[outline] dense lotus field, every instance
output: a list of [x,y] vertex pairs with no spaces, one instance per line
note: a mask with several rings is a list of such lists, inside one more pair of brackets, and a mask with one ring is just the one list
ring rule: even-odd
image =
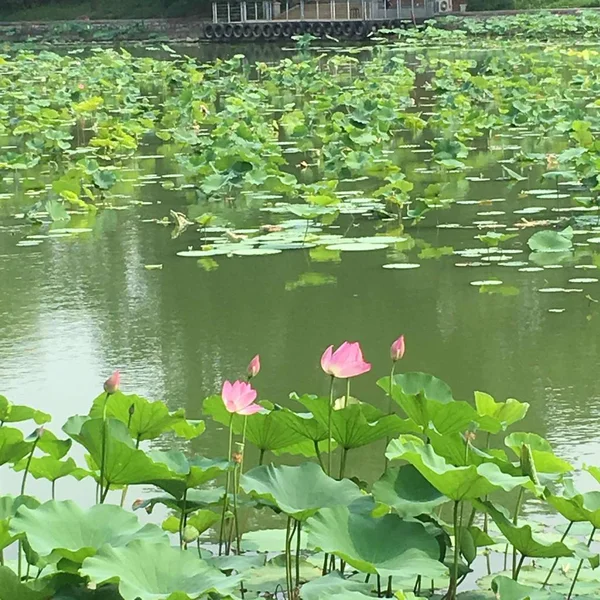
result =
[[[204,64],[168,46],[140,50],[3,48],[0,60],[0,232],[9,231],[21,251],[86,234],[97,211],[133,210],[133,189],[161,185],[160,217],[147,219],[147,227],[172,227],[172,253],[210,270],[222,261],[301,250],[310,263],[337,262],[348,252],[381,252],[381,266],[391,270],[414,269],[424,260],[447,260],[448,268],[483,269],[487,277],[472,276],[471,284],[487,293],[519,294],[518,279],[566,267],[594,271],[600,265],[599,142],[600,53],[592,43],[599,19],[585,12],[577,16],[446,22],[420,31],[391,32],[367,46],[342,47],[303,37],[275,63],[251,62],[242,55]],[[577,472],[541,436],[518,430],[529,404],[475,392],[473,401],[456,398],[444,381],[420,372],[403,372],[404,338],[391,345],[389,365],[371,366],[357,342],[326,349],[320,361],[329,396],[300,392],[278,402],[260,398],[260,357],[202,402],[208,422],[192,420],[162,403],[122,392],[129,388],[116,371],[86,413],[50,425],[51,415],[0,399],[0,600],[194,600],[198,598],[365,599],[372,597],[525,600],[593,599],[600,593],[600,559],[594,538],[600,519],[600,468],[592,464]],[[374,368],[390,375],[377,381],[386,409],[352,396],[352,380]],[[206,427],[226,427],[229,439],[227,456],[201,456],[193,449]],[[370,445],[381,454],[381,469],[366,482],[354,476],[348,455]],[[418,236],[421,227],[465,230],[465,246],[425,244]],[[566,287],[540,286],[540,292],[581,294],[594,304],[596,277],[572,277]],[[60,492],[65,477],[77,480],[87,500],[80,506]],[[152,157],[167,157],[172,172],[146,172],[139,166]],[[26,495],[31,478],[47,480],[47,497]],[[479,186],[494,183],[495,195],[482,200],[469,198]],[[185,208],[169,206],[170,197],[185,198]],[[308,271],[304,286],[324,283]],[[258,462],[245,456],[249,445],[257,449]]]

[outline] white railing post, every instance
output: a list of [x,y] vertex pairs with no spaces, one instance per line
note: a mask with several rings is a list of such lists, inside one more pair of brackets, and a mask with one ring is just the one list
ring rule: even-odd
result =
[[331,8],[330,12],[331,16],[331,19],[334,20],[336,19],[336,0],[331,0]]
[[300,16],[301,20],[304,20],[305,16],[304,4],[304,0],[300,0]]
[[319,1],[320,0],[316,0],[316,19],[319,20],[320,18]]
[[217,4],[218,3],[214,2],[212,4],[212,17],[213,23],[217,23],[218,21],[218,17]]
[[347,13],[347,20],[350,20],[350,0],[348,0],[346,1]]

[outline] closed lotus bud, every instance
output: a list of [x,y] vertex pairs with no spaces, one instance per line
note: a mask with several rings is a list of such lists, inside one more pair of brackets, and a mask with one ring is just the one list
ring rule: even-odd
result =
[[135,404],[131,404],[131,406],[129,408],[129,416],[132,418],[135,412]]
[[111,376],[105,381],[104,386],[104,390],[108,395],[113,394],[119,390],[120,382],[120,374],[119,370],[115,370]]
[[535,465],[532,454],[531,447],[527,444],[522,444],[521,448],[520,457],[520,465],[522,470],[525,475],[529,476],[535,485],[540,485],[540,483]]
[[24,440],[30,442],[37,441],[41,438],[45,430],[43,426],[41,426],[33,431],[33,432]]
[[390,349],[391,360],[395,362],[403,358],[405,351],[405,344],[404,337],[402,334],[399,338],[394,341]]
[[257,375],[260,371],[260,358],[257,354],[250,362],[247,368],[248,379],[251,379]]
[[182,538],[185,543],[191,543],[197,540],[200,534],[197,528],[191,525],[187,525],[184,529]]

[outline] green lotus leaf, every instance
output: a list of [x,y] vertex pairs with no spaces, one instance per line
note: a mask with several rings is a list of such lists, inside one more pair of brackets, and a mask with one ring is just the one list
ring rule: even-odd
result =
[[355,593],[368,594],[372,590],[373,586],[359,581],[346,579],[339,574],[339,572],[335,571],[324,576],[313,580],[303,585],[301,589],[301,596],[303,600],[322,600],[325,598],[329,598],[334,595]]
[[558,511],[562,515],[571,522],[589,522],[595,527],[600,529],[600,491],[594,491],[583,493],[577,493],[573,487],[571,480],[564,481],[566,494],[561,496],[550,494],[546,495],[546,501]]
[[[67,476],[71,476],[78,480],[80,480],[90,475],[88,471],[78,467],[73,458],[67,458],[64,462],[52,456],[45,456],[43,457],[33,457],[29,465],[29,472],[35,479],[46,479],[52,482]],[[27,465],[27,460],[23,459],[13,467],[16,472],[24,470]]]
[[0,600],[49,600],[52,596],[51,594],[35,590],[25,583],[21,583],[20,579],[17,574],[13,572],[10,568],[4,566],[0,566]]
[[[474,408],[466,402],[453,400],[450,388],[442,381],[428,374],[415,372],[395,375],[391,389],[392,397],[400,406],[409,418],[424,431],[431,429],[442,435],[464,431],[474,422],[478,421],[478,415]],[[379,379],[377,384],[389,394],[390,388],[390,377]]]
[[555,455],[549,442],[537,434],[521,432],[516,432],[509,435],[505,438],[505,445],[513,450],[516,455],[520,457],[521,448],[523,444],[528,445],[531,449],[533,460],[535,464],[536,470],[542,473],[554,473],[561,474],[574,470],[571,464]]
[[209,510],[200,510],[191,514],[187,519],[187,523],[197,529],[200,534],[204,533],[206,531],[220,519],[220,515],[213,511]]
[[482,501],[474,500],[474,506],[487,513],[491,516],[497,526],[508,541],[512,545],[522,554],[527,557],[540,558],[568,557],[573,556],[573,551],[561,542],[554,542],[550,544],[546,544],[540,541],[535,538],[531,526],[526,524],[521,526],[515,525],[497,508],[490,501]]
[[475,398],[476,409],[479,416],[479,428],[490,433],[495,434],[505,430],[510,426],[524,418],[529,408],[529,404],[510,398],[504,402],[496,402],[492,396],[483,392],[475,391]]
[[[356,448],[367,445],[380,439],[401,433],[411,433],[419,430],[411,420],[403,420],[395,414],[385,416],[368,404],[357,403],[348,405],[342,408],[332,411],[331,418],[331,431],[333,439],[342,447],[346,449]],[[311,398],[304,396],[301,400],[323,427],[327,427],[329,416],[329,401],[321,398]]]
[[214,507],[220,504],[225,492],[225,488],[219,487],[217,488],[193,489],[188,490],[185,504],[181,497],[175,497],[171,495],[163,496],[157,496],[142,500],[136,501],[134,505],[134,510],[144,509],[151,514],[156,505],[160,504],[170,509],[180,513],[184,510],[189,513],[199,509]]
[[229,555],[215,556],[208,559],[209,564],[217,568],[221,571],[235,571],[239,573],[247,572],[246,571],[264,566],[267,558],[265,554],[257,554],[253,555]]
[[479,498],[499,489],[509,491],[530,480],[526,477],[514,477],[501,471],[497,465],[490,463],[460,467],[456,467],[449,464],[441,457],[436,454],[431,446],[417,440],[405,442],[399,439],[390,442],[386,451],[386,457],[390,460],[402,459],[414,465],[419,471],[433,486],[450,499],[457,501]]
[[69,439],[63,440],[58,439],[55,434],[45,428],[38,441],[37,446],[38,448],[51,457],[55,459],[60,459],[64,457],[70,449],[73,441]]
[[240,482],[242,489],[254,497],[265,499],[279,508],[282,512],[299,520],[304,520],[322,508],[327,507],[348,504],[362,495],[358,486],[346,479],[337,481],[327,476],[317,464],[308,462],[296,466],[281,466],[265,465],[257,467],[242,476]]
[[572,236],[573,238],[573,229],[569,227],[560,232],[551,230],[537,232],[532,235],[527,242],[530,249],[534,252],[563,252],[569,250],[573,247]]
[[492,589],[499,600],[564,600],[564,596],[545,590],[523,585],[506,576],[496,576],[492,582]]
[[155,477],[145,480],[146,483],[151,483],[166,491],[176,498],[182,498],[186,490],[197,487],[216,478],[228,470],[233,469],[233,463],[222,459],[211,459],[198,456],[188,459],[184,453],[178,450],[160,451],[156,450],[147,452],[147,457],[157,465],[163,465],[167,467],[165,477]]
[[98,586],[108,582],[118,582],[118,588],[123,600],[194,600],[212,593],[226,595],[239,585],[239,576],[226,576],[193,553],[180,550],[172,547],[166,542],[159,543],[148,540],[134,540],[125,547],[112,547],[105,545],[96,555],[85,560],[80,572]]
[[[310,413],[300,413],[284,408],[282,412],[287,420],[288,427],[299,433],[302,437],[315,443],[327,440],[328,434],[327,426],[324,425]],[[327,402],[330,400],[323,398],[319,398],[316,396],[305,395],[301,397],[294,397],[303,405],[305,400],[324,400]]]
[[408,464],[400,467],[387,469],[381,478],[373,486],[372,492],[375,500],[391,507],[402,517],[412,517],[431,513],[433,509],[449,500],[435,488],[413,465]]
[[166,540],[166,535],[158,526],[151,524],[142,525],[134,514],[114,505],[95,505],[85,511],[72,501],[66,501],[49,501],[34,509],[24,506],[20,507],[15,517],[11,520],[10,529],[12,534],[25,534],[28,542],[33,551],[52,562],[65,558],[75,563],[80,563],[86,558],[93,555],[106,544],[116,547],[125,545],[133,540],[145,539],[149,541]]
[[18,509],[22,506],[26,506],[30,508],[35,508],[41,504],[37,499],[29,496],[12,496],[8,495],[0,497],[0,550],[2,550],[10,545],[19,537],[10,533],[10,524],[11,520],[17,513]]
[[103,418],[104,405],[106,401],[106,415],[127,424],[132,438],[142,441],[154,439],[167,432],[172,431],[177,435],[186,439],[193,439],[202,433],[205,428],[204,422],[192,423],[186,420],[185,411],[181,409],[171,413],[165,403],[160,401],[152,402],[142,397],[135,395],[126,395],[119,391],[106,398],[106,394],[102,394],[95,399],[90,412],[91,418]]
[[33,444],[24,440],[23,435],[20,430],[4,426],[0,428],[0,466],[7,463],[13,463],[18,461],[30,452]]
[[[280,553],[285,551],[286,529],[260,529],[262,530],[251,531],[244,534],[242,541],[242,549],[246,552],[271,553]],[[306,549],[306,536],[301,536],[301,549]]]
[[337,506],[332,508],[324,508],[308,520],[306,525],[309,533],[309,545],[339,557],[358,570],[367,573],[376,573],[383,576],[395,575],[400,577],[421,575],[427,579],[443,577],[447,571],[443,564],[439,561],[440,549],[436,538],[430,534],[422,523],[415,521],[405,521],[397,515],[389,514],[376,518],[366,514],[353,512],[346,506]]
[[5,423],[11,423],[32,420],[39,425],[49,422],[51,420],[51,416],[46,413],[27,406],[14,405],[9,402],[6,397],[0,395],[0,422]]
[[[179,475],[172,472],[166,464],[154,462],[145,452],[136,448],[125,423],[111,418],[106,421],[107,436],[105,470],[105,479],[111,485],[126,485],[146,483],[156,480],[166,481],[173,478],[177,479]],[[62,429],[71,437],[86,448],[89,452],[93,467],[97,467],[101,464],[103,431],[104,425],[102,419],[91,419],[87,417],[71,417]]]

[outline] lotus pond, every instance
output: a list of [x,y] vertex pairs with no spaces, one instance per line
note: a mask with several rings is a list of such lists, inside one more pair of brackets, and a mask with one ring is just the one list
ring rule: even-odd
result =
[[[555,38],[546,42],[536,17],[399,32],[361,47],[324,46],[306,36],[265,63],[237,54],[208,63],[193,58],[193,47],[3,49],[0,59],[0,526],[0,600],[193,600],[197,598],[362,599],[375,597],[526,600],[599,597],[600,573],[594,536],[600,523],[597,423],[600,405],[596,373],[600,286],[599,142],[600,49],[592,44],[600,18],[586,14],[545,20]],[[322,358],[325,347],[360,340]]]

